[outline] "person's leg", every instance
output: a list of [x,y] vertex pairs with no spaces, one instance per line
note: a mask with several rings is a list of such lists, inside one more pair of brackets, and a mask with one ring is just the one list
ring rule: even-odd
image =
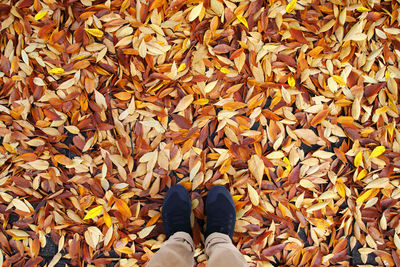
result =
[[207,266],[210,267],[239,267],[248,266],[248,265],[240,251],[234,246],[231,239],[234,232],[236,217],[236,212],[234,202],[230,193],[224,186],[214,186],[209,192],[207,197],[205,210],[207,218],[207,223],[205,235],[206,239],[205,246],[205,252],[208,257]]
[[153,256],[147,264],[146,267],[176,267],[180,266],[185,267],[193,267],[194,259],[193,260],[194,252],[195,248],[191,237],[188,233],[184,232],[177,232],[171,236]]
[[243,267],[248,265],[240,251],[234,246],[229,236],[225,234],[215,232],[209,235],[206,240],[205,245],[205,250],[206,254],[209,258],[207,262],[207,267],[217,267],[215,266],[224,267],[224,266],[231,267]]
[[155,253],[146,266],[148,267],[167,266],[176,267],[181,266],[186,267],[192,267],[194,261],[193,257],[195,249],[191,235],[191,226],[190,222],[191,206],[191,201],[188,191],[181,185],[173,185],[168,191],[163,202],[162,215],[164,231],[168,239],[159,250],[159,251]]

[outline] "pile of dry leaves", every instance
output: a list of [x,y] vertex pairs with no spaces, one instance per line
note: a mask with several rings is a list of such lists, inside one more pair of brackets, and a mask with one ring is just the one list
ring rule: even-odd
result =
[[355,264],[353,252],[359,255],[360,263],[373,262],[378,265],[399,266],[400,235],[400,145],[398,88],[400,79],[400,5],[398,0],[291,0],[106,0],[2,0],[0,6],[0,172],[0,266],[35,266],[47,262],[39,253],[51,239],[59,248],[47,266],[54,266],[59,262],[75,265],[89,264],[99,266],[112,262],[124,266],[143,265],[164,242],[160,212],[163,197],[170,186],[179,182],[190,190],[193,207],[197,266],[205,266],[206,258],[200,242],[205,238],[199,234],[204,207],[202,198],[214,184],[227,185],[234,198],[237,209],[237,224],[233,240],[251,266],[294,265],[326,266]]

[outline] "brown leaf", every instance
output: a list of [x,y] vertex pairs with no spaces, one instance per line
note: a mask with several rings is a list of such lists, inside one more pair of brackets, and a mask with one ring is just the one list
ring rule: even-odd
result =
[[305,38],[302,31],[293,29],[290,29],[291,36],[296,40],[300,42],[301,43],[308,43],[308,42]]
[[185,118],[184,117],[177,114],[171,114],[171,116],[175,122],[180,128],[185,129],[189,129],[191,128],[191,124],[190,121]]
[[284,249],[287,244],[288,243],[284,243],[282,244],[271,246],[267,248],[262,251],[262,255],[266,257],[273,256],[279,252],[280,252]]

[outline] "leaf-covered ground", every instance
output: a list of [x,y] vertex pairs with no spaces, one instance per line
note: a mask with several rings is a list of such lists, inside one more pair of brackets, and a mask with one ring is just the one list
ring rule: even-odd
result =
[[164,242],[160,210],[164,194],[172,184],[181,183],[192,193],[194,240],[198,247],[195,254],[198,266],[205,266],[206,257],[201,244],[204,237],[199,233],[204,221],[204,198],[212,185],[221,184],[230,189],[237,207],[237,225],[233,240],[251,266],[340,266],[366,263],[399,267],[400,235],[400,145],[398,88],[400,79],[400,1],[282,0],[106,0],[1,0],[0,5],[0,179],[0,260],[5,266],[68,265],[97,265],[142,266]]

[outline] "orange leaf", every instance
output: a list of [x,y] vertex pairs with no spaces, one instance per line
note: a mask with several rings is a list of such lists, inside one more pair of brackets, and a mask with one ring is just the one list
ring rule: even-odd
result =
[[309,52],[308,53],[309,56],[314,57],[318,56],[323,50],[324,48],[322,46],[318,46],[316,47]]
[[128,217],[128,218],[132,216],[132,215],[131,211],[129,207],[126,203],[126,202],[120,199],[115,199],[115,203],[118,210],[123,216]]
[[110,228],[112,224],[112,221],[110,216],[104,209],[104,213],[103,215],[104,221],[107,226],[108,227]]
[[338,118],[337,121],[338,123],[345,124],[352,124],[354,122],[354,118],[350,116],[342,116]]
[[146,225],[146,227],[149,226],[154,225],[158,220],[161,216],[161,213],[157,213],[159,214],[154,215],[148,222]]
[[60,154],[58,154],[54,156],[54,160],[59,163],[65,165],[72,165],[73,163],[73,161],[69,158],[64,155]]
[[90,62],[87,60],[84,60],[76,62],[73,66],[73,69],[85,69],[90,66]]
[[330,110],[326,109],[321,111],[312,119],[310,124],[313,126],[315,126],[322,122],[327,116],[329,112],[329,111]]
[[130,93],[126,92],[118,92],[120,93],[116,93],[114,96],[120,100],[127,101],[125,100],[130,100],[132,95]]
[[27,162],[34,161],[37,159],[37,155],[33,153],[26,153],[21,155],[17,158],[20,158],[24,160],[25,161],[29,161]]
[[227,158],[229,159],[226,159],[223,163],[220,168],[220,172],[221,174],[225,174],[229,169],[231,166],[231,158]]

